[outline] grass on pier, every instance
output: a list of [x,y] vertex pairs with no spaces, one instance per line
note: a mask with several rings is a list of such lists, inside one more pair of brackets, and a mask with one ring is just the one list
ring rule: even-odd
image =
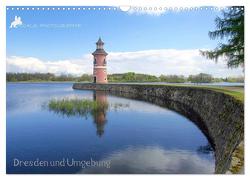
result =
[[[219,92],[232,96],[236,99],[239,100],[244,103],[244,86],[214,86],[196,85],[178,84],[155,84],[153,85],[160,86],[168,86],[185,87],[198,88],[202,89],[206,89],[214,91]],[[147,85],[145,84],[140,84],[143,85]],[[152,84],[147,84],[150,85],[152,86]]]
[[244,103],[244,86],[192,86],[190,87],[195,87],[199,88],[208,89],[214,91],[223,93],[234,97],[235,99],[239,100]]
[[215,91],[220,92],[221,92],[225,94],[227,94],[234,97],[235,98],[239,100],[244,103],[244,87],[209,87],[207,88]]

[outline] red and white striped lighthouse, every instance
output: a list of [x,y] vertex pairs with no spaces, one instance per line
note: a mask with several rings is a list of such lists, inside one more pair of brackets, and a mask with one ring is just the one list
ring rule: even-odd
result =
[[99,39],[96,43],[96,50],[92,54],[94,57],[94,61],[93,66],[94,64],[93,73],[93,78],[94,83],[108,83],[107,77],[107,73],[106,64],[107,66],[106,60],[106,56],[108,55],[103,48],[104,44],[100,37]]

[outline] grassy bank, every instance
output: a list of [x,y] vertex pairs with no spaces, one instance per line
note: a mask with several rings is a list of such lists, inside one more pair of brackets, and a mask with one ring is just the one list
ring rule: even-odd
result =
[[207,89],[214,91],[223,93],[231,96],[238,100],[241,100],[239,101],[244,102],[244,86],[198,86],[192,85],[194,86],[189,86],[191,87]]
[[242,101],[240,102],[244,102],[244,86],[208,86],[192,85],[183,85],[186,87],[193,87],[197,88],[208,89],[214,91],[219,92],[232,96],[236,99]]
[[219,92],[221,92],[225,94],[227,94],[234,97],[235,98],[239,100],[244,103],[244,87],[209,87],[209,89]]
[[244,86],[214,86],[196,85],[178,84],[145,84],[139,84],[138,82],[138,85],[142,85],[157,86],[168,86],[185,87],[190,87],[195,88],[206,89],[214,91],[223,93],[231,96],[238,100],[239,100],[244,103]]

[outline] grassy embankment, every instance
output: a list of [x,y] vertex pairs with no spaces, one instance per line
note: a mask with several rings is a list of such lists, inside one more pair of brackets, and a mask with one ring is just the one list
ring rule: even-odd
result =
[[[240,102],[244,103],[244,86],[211,86],[199,85],[195,85],[179,84],[164,84],[163,86],[171,86],[184,87],[188,87],[197,88],[206,89],[214,91],[219,92],[232,96],[236,99],[242,101]],[[162,84],[158,84],[161,86],[163,85]],[[156,86],[158,85],[156,84],[155,84]],[[142,84],[145,85],[147,84]],[[149,83],[148,85],[150,85]],[[151,85],[152,87],[152,84]]]
[[215,91],[224,93],[234,97],[235,98],[239,100],[244,103],[244,87],[240,86],[242,87],[207,87],[207,88]]
[[244,87],[242,86],[197,86],[191,85],[190,87],[202,88],[207,89],[214,91],[219,92],[232,96],[236,99],[239,100],[244,103]]
[[214,91],[219,92],[232,96],[236,99],[242,101],[240,102],[244,103],[244,87],[242,86],[222,86],[224,87],[220,86],[195,86],[193,87],[208,89]]

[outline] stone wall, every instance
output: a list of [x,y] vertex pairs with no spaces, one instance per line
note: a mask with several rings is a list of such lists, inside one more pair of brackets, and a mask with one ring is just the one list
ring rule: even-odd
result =
[[215,173],[226,173],[229,169],[231,165],[232,156],[237,147],[244,138],[244,105],[243,103],[228,95],[218,92],[212,90],[194,87],[173,86],[159,85],[117,84],[103,84],[81,83],[77,83],[73,85],[73,89],[86,90],[101,90],[108,91],[113,94],[126,97],[139,99],[170,108],[186,116],[201,128],[203,132],[207,137],[214,149],[215,153],[215,158],[216,164]]

